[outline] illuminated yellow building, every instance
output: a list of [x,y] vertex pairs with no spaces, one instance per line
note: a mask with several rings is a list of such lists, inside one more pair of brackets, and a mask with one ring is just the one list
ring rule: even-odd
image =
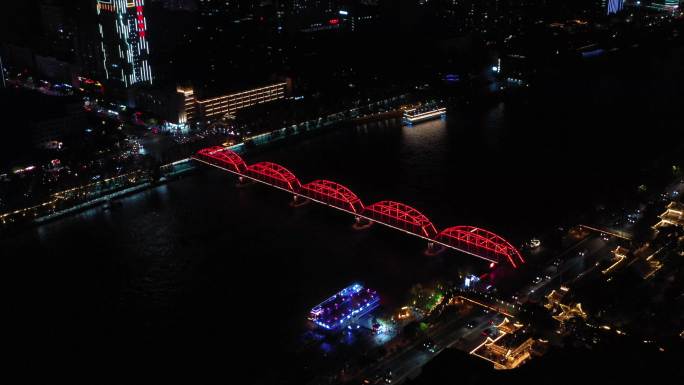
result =
[[508,334],[513,334],[519,330],[523,327],[523,324],[522,324],[518,322],[513,322],[509,320],[510,319],[506,317],[500,324],[496,326],[499,331]]
[[560,304],[562,300],[569,291],[569,287],[561,286],[557,292],[554,288],[546,297],[547,303],[543,306],[550,310],[554,309],[556,307]]
[[488,339],[471,352],[471,354],[488,361],[492,363],[497,370],[508,370],[517,368],[531,358],[536,345],[542,343],[531,338],[528,338],[516,346],[510,346],[506,340],[512,336],[504,333],[496,339],[486,338]]
[[225,116],[234,116],[239,110],[256,105],[280,100],[285,98],[287,82],[280,82],[257,88],[228,94],[221,96],[203,99],[197,98],[194,91],[191,87],[178,87],[177,92],[182,100],[181,105],[181,109],[178,114],[178,123],[192,123],[221,118]]
[[177,93],[181,95],[182,99],[182,106],[178,118],[178,123],[183,124],[190,122],[194,122],[197,117],[196,100],[193,88],[191,87],[180,87],[180,85],[177,89]]
[[580,303],[578,303],[573,305],[569,305],[559,304],[560,312],[552,317],[557,320],[562,323],[563,323],[571,319],[579,317],[585,320],[587,319],[587,315],[582,308]]
[[626,259],[628,254],[630,250],[620,246],[619,246],[613,251],[614,257],[612,261],[612,264],[602,271],[603,274],[607,274],[616,268]]
[[526,336],[523,329],[523,324],[507,317],[499,324],[495,326],[500,333],[496,338],[486,337],[483,342],[470,352],[470,354],[491,362],[495,369],[502,370],[512,369],[516,368],[528,360],[534,355],[541,356],[546,349],[545,342],[535,340]]
[[660,220],[653,228],[657,230],[662,227],[669,226],[675,226],[684,227],[684,204],[677,202],[671,202],[667,207],[665,212],[659,216]]
[[562,324],[571,319],[579,317],[585,320],[587,319],[587,313],[582,308],[581,303],[571,304],[570,305],[562,303],[564,299],[569,291],[569,287],[561,286],[559,291],[554,290],[546,296],[548,302],[543,306],[550,310],[553,318],[560,322]]
[[647,259],[646,262],[646,266],[647,268],[642,271],[642,278],[644,279],[648,279],[653,276],[656,272],[660,270],[663,266],[662,262],[659,261],[654,259]]

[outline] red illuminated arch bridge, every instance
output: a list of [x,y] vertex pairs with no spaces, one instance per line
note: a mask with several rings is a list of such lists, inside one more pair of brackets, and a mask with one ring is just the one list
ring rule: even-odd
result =
[[348,188],[338,183],[326,180],[317,180],[301,186],[300,192],[305,196],[312,199],[318,200],[330,205],[358,214],[362,214],[364,210],[364,205],[355,193]]
[[231,171],[239,173],[245,173],[247,169],[247,166],[243,159],[236,153],[223,147],[215,146],[198,151],[197,156],[215,165],[227,167],[231,169]]
[[364,214],[372,219],[398,228],[402,230],[407,231],[420,236],[432,239],[437,235],[437,231],[434,226],[428,218],[417,210],[409,206],[402,203],[391,201],[382,201],[365,207]]
[[506,262],[515,267],[524,262],[520,252],[503,238],[489,231],[471,226],[454,226],[438,232],[432,222],[423,214],[414,208],[403,203],[385,200],[365,207],[360,198],[344,185],[326,180],[318,180],[302,185],[297,177],[283,166],[268,161],[249,165],[236,153],[224,147],[210,147],[197,152],[193,159],[238,175],[241,179],[246,178],[290,192],[296,197],[303,197],[355,215],[359,219],[374,222],[426,239],[432,244],[437,244],[496,263]]
[[494,260],[505,258],[512,266],[517,267],[517,263],[524,263],[524,260],[518,250],[505,240],[499,236],[493,233],[483,229],[471,226],[455,226],[444,230],[436,236],[436,240],[441,243],[460,249],[479,256],[488,257]]
[[247,167],[247,175],[253,178],[288,190],[294,192],[298,192],[301,186],[300,182],[295,175],[283,166],[269,162],[260,162]]

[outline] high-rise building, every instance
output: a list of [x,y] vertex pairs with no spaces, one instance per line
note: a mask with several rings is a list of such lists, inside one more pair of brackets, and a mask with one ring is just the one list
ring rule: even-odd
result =
[[97,12],[99,20],[99,31],[101,40],[102,60],[101,67],[107,79],[120,81],[126,87],[142,83],[153,84],[152,70],[149,61],[149,45],[146,37],[147,23],[144,14],[144,0],[97,0]]
[[320,11],[331,12],[336,11],[339,5],[337,0],[292,0],[292,11],[295,13],[306,12],[310,12],[315,10]]
[[194,0],[162,0],[162,4],[165,9],[173,11],[193,11],[197,10],[197,2]]
[[74,23],[69,20],[64,5],[57,2],[44,0],[39,4],[42,35],[41,48],[42,53],[57,57],[62,60],[69,60],[75,51],[76,36]]
[[3,62],[2,57],[2,51],[0,51],[0,87],[5,88],[6,88],[5,71]]
[[251,12],[260,7],[263,3],[251,0],[198,0],[197,6],[202,17],[221,17],[238,18],[247,13]]
[[614,14],[622,10],[624,6],[624,0],[607,0],[607,14],[609,15]]
[[[36,35],[39,39],[37,44],[29,44],[35,48],[35,54],[63,62],[71,67],[71,70],[80,75],[93,76],[98,69],[100,42],[95,32],[97,28],[96,20],[93,16],[96,4],[91,0],[41,0],[37,3],[39,19],[39,31]],[[42,76],[51,77],[43,73]]]

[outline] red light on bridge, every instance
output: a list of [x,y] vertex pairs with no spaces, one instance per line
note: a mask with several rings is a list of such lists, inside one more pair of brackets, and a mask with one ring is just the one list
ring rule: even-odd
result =
[[389,201],[382,201],[366,207],[365,206],[364,214],[383,223],[387,224],[420,236],[431,239],[435,238],[438,233],[434,226],[428,218],[417,210],[409,206],[399,202]]
[[348,188],[340,184],[331,181],[323,180],[317,180],[301,186],[300,192],[307,197],[323,201],[334,206],[359,214],[363,212],[364,206],[358,197]]
[[295,175],[283,166],[270,162],[260,162],[247,167],[247,174],[252,177],[265,182],[273,184],[279,187],[287,189],[294,192],[298,192],[301,186],[300,182]]
[[518,250],[504,239],[495,234],[483,229],[471,226],[456,226],[444,230],[437,236],[437,240],[454,247],[473,252],[480,256],[486,255],[498,261],[500,257],[505,257],[515,269],[517,266],[516,260],[521,263],[525,262]]
[[330,25],[338,25],[339,23],[339,19],[335,18],[336,19],[330,19],[329,22]]

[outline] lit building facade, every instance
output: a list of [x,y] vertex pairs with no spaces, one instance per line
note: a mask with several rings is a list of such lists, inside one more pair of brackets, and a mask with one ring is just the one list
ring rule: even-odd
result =
[[144,14],[144,0],[97,0],[97,9],[101,47],[101,68],[106,79],[120,81],[126,88],[141,83],[152,84],[154,79],[149,61],[149,45],[146,37],[147,23]]
[[194,123],[221,118],[225,116],[234,116],[239,110],[256,105],[280,100],[285,98],[287,83],[281,82],[243,91],[228,94],[221,96],[203,99],[197,98],[194,91],[191,87],[178,87],[177,92],[181,99],[181,109],[178,114],[178,123]]
[[660,220],[653,228],[656,230],[658,230],[663,227],[673,226],[684,227],[684,204],[677,202],[672,202],[666,207],[666,211],[659,216]]
[[277,83],[267,86],[253,89],[212,98],[200,100],[196,102],[198,116],[205,119],[220,117],[226,115],[234,115],[240,109],[285,98],[286,83]]
[[182,100],[182,105],[179,112],[178,117],[177,123],[181,124],[185,124],[196,121],[197,114],[196,113],[196,100],[193,88],[191,87],[177,87],[177,93],[181,96]]
[[314,10],[320,10],[330,12],[336,11],[338,6],[338,0],[292,0],[292,11],[296,13],[300,12],[304,12]]

